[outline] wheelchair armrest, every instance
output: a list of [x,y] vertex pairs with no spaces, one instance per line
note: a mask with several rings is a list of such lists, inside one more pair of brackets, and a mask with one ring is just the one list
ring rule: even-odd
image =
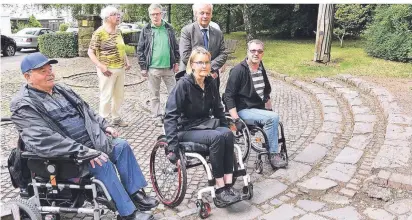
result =
[[80,151],[76,156],[77,161],[81,163],[81,162],[90,160],[95,158],[101,155],[101,152],[99,151]]
[[66,155],[55,157],[42,157],[32,152],[26,151],[24,153],[23,151],[21,155],[23,159],[24,158],[31,159],[42,160],[73,160],[73,155]]

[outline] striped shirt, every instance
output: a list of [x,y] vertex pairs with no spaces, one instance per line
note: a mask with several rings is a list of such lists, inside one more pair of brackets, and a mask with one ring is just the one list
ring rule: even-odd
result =
[[95,51],[96,56],[98,60],[109,68],[121,68],[125,66],[125,58],[126,54],[125,49],[125,45],[121,33],[120,29],[116,29],[116,33],[109,33],[105,30],[103,26],[100,26],[93,34],[89,46],[89,48]]
[[48,114],[71,139],[86,146],[86,147],[93,148],[93,145],[89,136],[87,132],[84,119],[76,108],[61,94],[57,90],[53,89],[52,95],[49,94],[31,87],[30,88],[30,93],[37,97],[40,100],[47,111]]
[[265,85],[263,76],[262,71],[262,67],[260,64],[259,67],[257,71],[255,72],[252,71],[252,69],[250,69],[250,72],[252,80],[255,90],[261,99],[263,100],[264,96],[264,91]]

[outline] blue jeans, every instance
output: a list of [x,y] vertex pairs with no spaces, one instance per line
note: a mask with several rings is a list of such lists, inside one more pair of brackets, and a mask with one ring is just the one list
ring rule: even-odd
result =
[[[89,162],[89,170],[94,177],[103,182],[116,205],[120,216],[132,215],[136,208],[129,195],[133,194],[147,185],[147,183],[138,164],[131,148],[127,141],[120,139],[114,139],[112,143],[114,147],[112,152],[109,156],[110,160],[104,163],[100,166],[96,163],[94,168],[92,168]],[[118,178],[114,165],[115,165],[118,171],[121,181]]]
[[269,143],[269,151],[272,153],[278,153],[278,130],[279,118],[278,114],[272,111],[265,110],[252,108],[253,109],[244,109],[238,112],[238,114],[240,118],[248,123],[257,123],[264,124],[264,125],[263,129],[267,135]]

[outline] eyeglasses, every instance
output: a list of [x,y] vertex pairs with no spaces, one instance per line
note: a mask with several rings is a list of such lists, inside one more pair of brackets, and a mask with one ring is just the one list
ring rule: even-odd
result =
[[161,13],[154,13],[150,14],[151,17],[160,16],[163,14]]
[[196,61],[198,62],[194,62],[192,63],[196,64],[200,66],[204,66],[209,65],[212,63],[209,61],[204,62],[202,61]]
[[255,54],[257,52],[259,54],[263,54],[264,51],[262,50],[249,50],[250,53]]
[[121,14],[119,13],[112,13],[114,14],[110,14],[110,16],[119,16],[120,18]]

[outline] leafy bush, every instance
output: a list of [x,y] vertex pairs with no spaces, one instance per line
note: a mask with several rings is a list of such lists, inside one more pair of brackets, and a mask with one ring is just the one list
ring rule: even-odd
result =
[[63,58],[78,57],[78,37],[76,34],[63,32],[55,33],[41,35],[38,39],[39,44],[39,48],[42,53],[51,58]]
[[59,25],[59,31],[64,32],[68,29],[69,25],[65,23],[63,23]]
[[378,7],[372,23],[367,29],[365,35],[366,41],[365,49],[368,54],[372,56],[389,60],[405,62],[412,62],[412,5],[383,5]]
[[12,32],[12,33],[16,33],[21,30],[25,28],[38,27],[42,27],[41,23],[33,16],[35,15],[31,15],[29,18],[29,20],[26,24],[26,22],[17,22],[17,28],[13,29]]

